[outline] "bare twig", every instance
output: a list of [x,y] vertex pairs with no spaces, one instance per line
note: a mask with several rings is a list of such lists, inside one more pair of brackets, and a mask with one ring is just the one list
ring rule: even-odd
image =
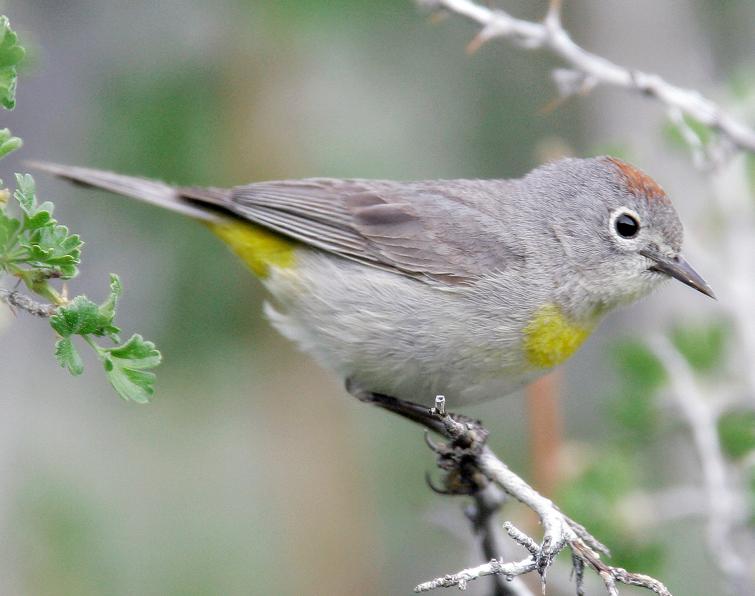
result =
[[417,0],[420,5],[429,9],[456,14],[474,22],[482,27],[468,47],[468,51],[473,52],[492,39],[505,38],[526,49],[544,48],[563,60],[571,68],[554,70],[554,78],[562,96],[586,92],[599,84],[621,87],[658,100],[670,109],[691,117],[719,133],[724,144],[755,153],[755,131],[728,114],[715,103],[694,90],[682,88],[669,83],[657,75],[627,68],[616,64],[579,46],[562,26],[560,15],[561,1],[552,0],[544,22],[533,22],[516,18],[501,9],[483,6],[471,0]]
[[513,497],[527,505],[537,513],[544,527],[544,541],[538,545],[533,539],[508,523],[505,527],[510,537],[529,551],[531,555],[521,560],[505,563],[498,559],[493,559],[488,563],[443,576],[416,586],[414,592],[423,592],[442,587],[457,587],[464,589],[470,581],[489,575],[498,574],[509,580],[514,577],[536,571],[544,578],[547,569],[557,554],[568,546],[572,551],[578,594],[581,589],[583,570],[585,566],[590,567],[600,575],[609,594],[617,594],[616,582],[643,587],[659,595],[670,596],[670,592],[660,581],[646,575],[631,573],[624,569],[607,565],[600,559],[600,555],[586,543],[583,537],[595,545],[603,546],[580,526],[561,513],[553,503],[540,495],[503,463],[488,447],[484,447],[477,461],[481,472]]
[[29,297],[14,290],[0,289],[0,302],[3,302],[13,309],[17,309],[22,310],[32,315],[45,318],[52,316],[55,312],[57,307],[55,305],[38,302]]
[[[504,524],[502,528],[496,517],[506,500],[506,494],[495,484],[490,483],[474,494],[474,504],[468,508],[466,512],[473,525],[474,532],[479,538],[484,557],[490,560],[502,557],[505,551],[504,544],[507,532],[516,541],[511,529]],[[493,596],[532,596],[531,590],[517,577],[509,578],[500,574],[496,574],[491,577],[494,583]],[[529,550],[534,555],[538,547],[533,541],[535,551]]]
[[528,551],[528,557],[508,563],[494,557],[488,563],[443,576],[416,586],[414,592],[425,592],[436,588],[456,586],[464,589],[470,581],[489,575],[498,575],[509,581],[518,576],[537,571],[545,584],[546,573],[557,554],[567,547],[571,549],[575,566],[575,576],[580,590],[583,567],[589,567],[601,576],[609,594],[616,594],[616,582],[644,587],[662,596],[671,596],[665,586],[653,578],[606,565],[600,558],[600,552],[606,552],[606,548],[583,527],[566,516],[549,500],[541,495],[507,467],[485,443],[489,434],[478,422],[465,417],[441,412],[445,407],[426,408],[421,405],[378,394],[372,394],[347,383],[348,390],[358,398],[430,428],[449,440],[448,444],[428,443],[438,455],[439,466],[447,472],[445,492],[459,494],[480,494],[491,483],[527,506],[537,514],[543,526],[543,539],[540,544],[509,524],[505,528],[510,537]]

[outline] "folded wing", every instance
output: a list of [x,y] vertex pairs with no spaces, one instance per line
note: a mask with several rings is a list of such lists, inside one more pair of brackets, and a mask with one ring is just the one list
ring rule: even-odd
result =
[[363,263],[415,277],[455,284],[464,284],[503,266],[513,255],[502,240],[500,222],[464,200],[464,193],[453,187],[461,182],[436,183],[432,182],[400,183],[386,181],[318,179],[258,183],[234,188],[222,198],[206,199],[237,215],[310,245]]

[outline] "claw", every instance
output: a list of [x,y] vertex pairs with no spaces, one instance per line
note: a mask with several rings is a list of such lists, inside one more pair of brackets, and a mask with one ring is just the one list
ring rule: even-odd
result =
[[431,438],[429,429],[425,429],[424,434],[424,440],[427,445],[434,453],[438,454],[446,450],[447,447],[446,444],[436,442]]
[[454,493],[445,488],[439,487],[435,485],[429,472],[425,472],[425,479],[426,483],[431,490],[435,493],[441,495],[450,495]]

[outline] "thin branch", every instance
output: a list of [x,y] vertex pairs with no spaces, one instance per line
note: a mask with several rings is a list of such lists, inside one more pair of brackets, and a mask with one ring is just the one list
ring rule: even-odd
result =
[[536,557],[531,556],[518,562],[502,563],[495,559],[486,564],[466,569],[453,574],[449,574],[418,585],[414,589],[415,593],[427,592],[439,588],[457,587],[462,590],[466,589],[469,582],[482,577],[497,574],[507,579],[530,573],[538,568]]
[[720,108],[717,104],[696,91],[672,85],[657,75],[627,68],[616,64],[579,46],[562,26],[560,15],[560,1],[552,1],[544,22],[533,22],[515,18],[501,9],[482,6],[471,0],[417,0],[420,5],[431,10],[443,11],[459,15],[480,25],[480,31],[468,46],[468,51],[473,52],[492,39],[505,38],[526,49],[544,48],[560,58],[569,66],[570,70],[558,69],[554,70],[554,77],[563,96],[585,92],[599,84],[621,87],[658,100],[669,108],[691,117],[719,133],[723,142],[739,149],[755,152],[755,130],[740,122]]
[[50,304],[38,302],[27,296],[16,291],[4,289],[0,289],[0,301],[6,304],[13,309],[22,310],[34,316],[45,318],[52,316],[56,311],[57,306]]
[[[507,533],[516,540],[510,529],[505,524],[503,528],[496,519],[499,511],[506,500],[506,494],[495,484],[490,483],[474,495],[474,505],[467,509],[467,515],[471,520],[475,533],[479,538],[484,557],[490,560],[501,557],[504,552],[504,544]],[[496,574],[491,577],[494,583],[493,596],[532,596],[531,590],[517,577],[508,578],[500,574]],[[531,554],[535,553],[530,549]]]

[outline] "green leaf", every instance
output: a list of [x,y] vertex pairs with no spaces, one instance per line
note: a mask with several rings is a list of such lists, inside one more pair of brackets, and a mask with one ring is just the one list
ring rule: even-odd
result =
[[83,362],[77,350],[69,337],[65,337],[58,340],[55,345],[55,357],[60,365],[68,370],[72,375],[77,376],[84,372]]
[[1,159],[10,153],[20,148],[24,144],[20,138],[12,136],[9,129],[5,128],[6,129],[0,129],[0,159]]
[[620,509],[623,498],[637,487],[639,482],[637,465],[630,451],[608,448],[601,452],[578,477],[569,479],[557,492],[556,499],[564,512],[582,523],[611,547],[611,564],[633,569],[642,569],[652,574],[662,565],[663,550],[660,544],[654,541],[645,534],[638,534],[627,522]]
[[101,349],[105,371],[111,384],[119,395],[126,400],[141,403],[147,403],[154,393],[155,374],[148,371],[161,363],[161,355],[152,342],[146,341],[139,335],[134,335],[123,345],[115,348]]
[[103,312],[99,306],[85,296],[81,295],[76,297],[67,304],[58,308],[57,313],[50,318],[50,323],[54,330],[64,338],[73,335],[88,335],[103,336],[118,333],[119,329],[112,324],[113,318],[113,313],[107,310]]
[[70,233],[67,227],[59,224],[52,216],[54,208],[51,202],[37,203],[34,178],[27,174],[16,174],[17,186],[14,196],[24,214],[21,232],[18,238],[18,247],[21,252],[14,258],[18,266],[23,265],[49,273],[48,277],[52,276],[70,280],[77,275],[83,243],[78,235]]
[[738,459],[747,455],[755,449],[755,411],[750,410],[746,411],[733,411],[723,414],[718,421],[718,432],[722,447],[729,457],[733,459]]
[[0,18],[0,103],[5,109],[12,110],[15,106],[15,96],[17,77],[17,67],[21,62],[25,55],[25,50],[17,43],[18,39],[16,34],[11,28],[7,17],[3,15]]
[[7,215],[4,209],[0,208],[0,267],[7,253],[12,249],[12,245],[15,244],[14,239],[21,225],[21,222]]
[[101,328],[99,311],[97,305],[85,296],[81,295],[76,297],[66,305],[60,307],[55,315],[50,318],[50,324],[57,333],[64,338],[73,335],[80,335],[95,334]]
[[101,304],[99,308],[100,312],[103,317],[109,317],[109,320],[112,322],[116,312],[117,303],[123,291],[121,282],[119,276],[111,273],[110,276],[110,293],[106,301]]
[[717,322],[709,325],[705,325],[678,327],[671,332],[671,340],[680,352],[694,369],[700,372],[709,372],[715,369],[722,361],[730,330],[725,324]]
[[36,188],[34,178],[29,174],[17,174],[15,175],[17,184],[14,196],[19,203],[22,209],[26,215],[32,215],[37,211],[36,202]]
[[[26,249],[28,254],[27,260],[29,265],[36,268],[48,268],[57,272],[62,279],[71,279],[78,274],[78,266],[80,262],[82,242],[78,234],[69,234],[68,227],[57,224],[53,219],[46,224],[30,232],[20,244],[21,247]],[[40,218],[45,211],[39,211],[33,218]]]

